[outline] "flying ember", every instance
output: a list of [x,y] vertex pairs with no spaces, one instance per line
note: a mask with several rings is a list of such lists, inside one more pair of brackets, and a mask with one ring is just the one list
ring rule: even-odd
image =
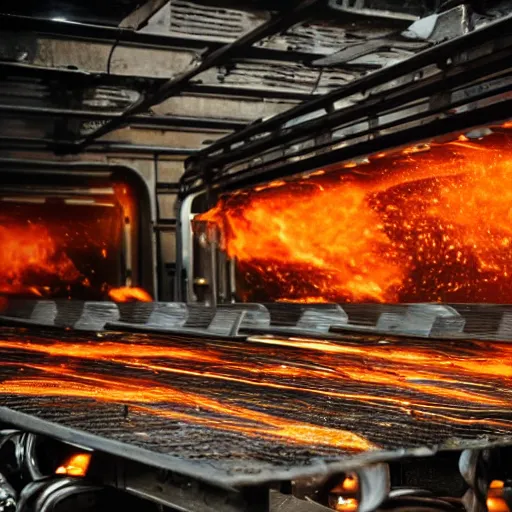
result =
[[464,135],[453,141],[409,148],[399,153],[374,155],[363,164],[346,163],[315,172],[298,180],[275,183],[223,196],[216,206],[195,220],[216,223],[221,229],[223,250],[237,262],[237,288],[241,300],[249,301],[327,302],[473,302],[512,303],[512,132],[503,127],[481,140],[469,141]]

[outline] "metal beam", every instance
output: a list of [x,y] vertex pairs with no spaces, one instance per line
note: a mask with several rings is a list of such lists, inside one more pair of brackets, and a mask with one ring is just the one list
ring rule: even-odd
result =
[[247,97],[252,98],[281,99],[293,101],[305,101],[317,95],[306,92],[302,92],[295,90],[290,91],[275,89],[273,87],[259,88],[243,86],[239,87],[232,85],[217,85],[205,84],[197,85],[189,85],[183,89],[183,92],[200,95],[209,95],[238,97],[245,98]]
[[[504,69],[504,62],[508,56],[508,50],[501,53],[497,51],[490,56],[479,67],[475,64],[462,69],[459,73],[448,76],[440,73],[419,83],[414,83],[412,87],[398,88],[377,93],[368,101],[363,101],[350,106],[299,124],[292,129],[283,131],[248,142],[232,151],[216,154],[208,158],[208,167],[219,168],[235,159],[240,160],[272,149],[292,143],[296,144],[323,131],[356,122],[366,117],[377,120],[384,104],[388,114],[404,105],[411,105],[422,98],[432,97],[440,90],[448,91],[457,84],[470,84],[482,77],[484,72],[493,73],[495,79],[500,70]],[[444,109],[430,105],[429,115],[438,114]],[[467,97],[458,104],[455,100],[451,104],[452,108],[460,107],[467,99]],[[492,88],[487,88],[488,95],[493,95],[497,92]],[[511,85],[507,84],[503,88],[503,93],[508,93]],[[352,136],[359,137],[364,134],[355,132]],[[343,140],[347,141],[352,137],[346,136]],[[420,109],[418,116],[425,115]],[[396,118],[397,124],[401,118]]]
[[[62,68],[50,68],[32,65],[14,63],[0,62],[0,77],[15,77],[20,76],[46,80],[68,81],[77,86],[92,87],[105,86],[118,87],[126,89],[132,89],[143,92],[165,84],[167,80],[163,78],[143,77],[102,72],[95,70],[88,71]],[[272,100],[304,101],[312,96],[307,93],[294,90],[288,91],[271,87],[263,87],[210,84],[191,84],[183,88],[183,93],[188,93],[197,96],[219,96],[233,98],[256,98]],[[89,60],[93,61],[95,55],[91,54]]]
[[[249,186],[265,181],[287,177],[356,158],[409,145],[422,140],[427,140],[476,127],[509,119],[509,113],[512,108],[512,99],[503,102],[487,106],[477,110],[471,110],[443,119],[436,119],[431,122],[357,143],[352,146],[331,150],[306,158],[284,163],[280,166],[257,174],[251,169],[226,178],[221,186],[223,191]],[[186,194],[190,194],[205,188],[201,186],[195,187],[193,186],[186,190]],[[185,192],[182,186],[182,193]]]
[[89,69],[79,69],[60,67],[47,67],[43,65],[36,65],[24,63],[10,62],[0,61],[0,78],[3,79],[9,77],[23,77],[32,78],[40,80],[71,81],[81,84],[85,87],[97,85],[138,89],[143,89],[164,83],[166,80],[162,78],[142,77],[137,75],[105,73],[96,71]]
[[111,143],[105,142],[103,143],[96,143],[86,148],[84,152],[97,153],[124,153],[122,152],[137,154],[156,154],[164,156],[189,156],[195,154],[198,150],[190,148],[177,148],[166,146],[140,145],[125,143]]
[[5,14],[0,14],[0,31],[14,33],[20,33],[47,34],[71,40],[80,40],[117,43],[143,47],[162,48],[184,48],[194,50],[202,50],[207,46],[220,48],[223,43],[214,41],[206,41],[195,38],[186,39],[174,36],[141,32],[137,32],[132,29],[120,27],[114,27],[66,21],[56,21],[51,19]]
[[[121,27],[114,27],[65,21],[55,21],[50,19],[4,14],[0,14],[0,32],[15,33],[18,37],[23,33],[51,35],[63,39],[93,42],[108,42],[123,46],[168,49],[178,49],[194,52],[203,52],[207,49],[211,52],[226,47],[225,42],[209,36],[207,40],[192,36],[182,37],[169,34],[143,32]],[[246,49],[244,57],[264,60],[285,61],[310,61],[320,58],[322,54],[300,51],[292,51],[269,48],[254,47]]]
[[[99,142],[88,146],[85,150],[86,153],[96,153],[105,154],[120,153],[143,154],[184,157],[194,155],[198,151],[190,148],[179,148],[164,146],[132,144],[115,142]],[[36,152],[53,151],[58,147],[62,148],[67,145],[71,148],[75,146],[65,141],[54,141],[50,139],[20,138],[8,137],[0,137],[0,151],[13,151]]]
[[172,509],[184,512],[269,512],[269,488],[265,486],[250,488],[244,488],[239,492],[226,490],[194,480],[188,479],[185,484],[183,479],[176,479],[176,475],[166,474],[162,479],[162,472],[140,464],[121,461],[114,472],[110,471],[105,474],[110,475],[115,474],[116,478],[112,483],[108,477],[105,483],[112,485],[136,496],[162,504]]
[[[239,129],[247,125],[242,121],[196,117],[164,116],[133,116],[126,119],[126,124],[136,127],[155,128],[160,130],[170,128],[185,128],[195,130],[214,130],[229,131]],[[14,105],[4,105],[0,104],[0,114],[7,116],[12,116],[17,118],[24,117],[55,117],[63,119],[104,120],[109,121],[121,117],[122,113],[114,113],[102,111],[68,109]]]
[[[307,16],[309,11],[322,0],[302,0],[297,6],[286,12],[272,18],[235,41],[209,54],[193,69],[170,80],[152,95],[139,102],[125,112],[124,118],[147,111],[152,106],[158,104],[170,97],[180,93],[189,85],[191,80],[202,72],[212,67],[228,62],[242,50],[267,37],[281,31],[285,30]],[[120,118],[105,125],[86,138],[78,147],[83,148],[98,138],[110,132],[123,123],[124,119]]]
[[159,10],[171,0],[147,0],[147,1],[121,21],[119,25],[120,28],[128,28],[138,30],[147,24],[148,20]]
[[512,15],[478,30],[456,38],[415,55],[406,60],[393,65],[349,83],[332,92],[298,105],[261,123],[249,126],[245,129],[227,136],[199,152],[197,158],[206,159],[208,155],[216,153],[233,145],[248,140],[255,135],[272,132],[278,129],[288,122],[317,111],[331,108],[333,104],[349,97],[403,76],[418,70],[427,65],[440,63],[447,59],[452,59],[455,52],[468,49],[472,45],[477,45],[493,39],[493,35],[498,30],[504,34],[509,34],[512,29]]

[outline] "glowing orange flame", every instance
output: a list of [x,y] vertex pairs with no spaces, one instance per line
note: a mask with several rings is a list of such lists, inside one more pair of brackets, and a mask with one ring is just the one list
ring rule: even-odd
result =
[[409,302],[423,301],[512,303],[512,139],[503,127],[500,132],[472,142],[463,137],[449,143],[425,145],[395,154],[372,157],[367,164],[348,169],[343,164],[321,174],[286,183],[280,182],[224,196],[215,208],[195,219],[218,224],[223,234],[223,247],[230,257],[237,259],[240,297],[248,301],[282,300],[296,302],[348,302],[352,301]]
[[499,480],[493,480],[489,486],[488,495],[486,501],[487,508],[489,512],[510,512],[510,508],[507,503],[503,496],[504,482]]
[[121,263],[122,237],[135,231],[137,223],[131,220],[130,226],[126,227],[127,216],[135,216],[136,204],[133,194],[127,186],[114,185],[115,195],[109,196],[109,200],[69,203],[64,201],[54,204],[50,202],[0,202],[0,242],[2,249],[0,256],[0,294],[40,297],[76,298],[94,300],[105,299],[109,289],[121,283]]
[[504,499],[499,497],[488,497],[486,501],[488,511],[491,512],[510,512],[510,509]]
[[72,456],[61,466],[56,469],[55,473],[61,475],[73,476],[78,477],[82,477],[86,476],[89,466],[91,458],[91,454],[84,453],[82,454],[77,454]]
[[359,489],[359,480],[357,475],[355,474],[348,474],[344,479],[341,484],[341,489],[345,492],[357,492]]
[[359,489],[359,479],[357,474],[347,474],[340,483],[330,490],[328,497],[328,501],[329,507],[337,511],[350,512],[357,512],[359,505],[358,495]]
[[[307,390],[315,394],[341,398],[357,398],[409,407],[412,403],[403,396],[391,397],[334,390],[324,391],[305,386],[308,380],[347,384],[351,382],[370,383],[380,386],[392,386],[399,389],[414,391],[463,403],[475,403],[493,406],[512,406],[512,398],[505,392],[498,397],[487,394],[488,386],[474,385],[474,390],[457,388],[469,379],[481,378],[485,380],[497,375],[505,379],[512,379],[512,347],[506,344],[486,344],[487,352],[485,357],[478,353],[479,344],[475,344],[475,350],[460,358],[413,347],[402,347],[391,344],[384,346],[366,346],[305,339],[284,339],[256,336],[249,338],[251,342],[304,349],[308,351],[308,362],[318,362],[320,368],[289,365],[244,365],[220,352],[211,350],[195,350],[188,348],[148,344],[133,345],[124,343],[106,342],[90,344],[64,342],[42,343],[0,340],[0,349],[12,349],[45,354],[55,357],[72,357],[82,359],[111,361],[152,371],[249,384],[255,386],[291,390]],[[204,369],[181,368],[176,364],[180,361],[206,364]],[[279,382],[279,378],[302,379],[302,386]],[[243,347],[247,354],[265,352],[249,344]],[[173,360],[173,364],[158,364],[151,359]],[[336,357],[344,359],[358,357],[362,362],[352,359],[349,364],[340,362]],[[365,362],[370,357],[375,363],[371,373]],[[393,372],[385,367],[380,369],[379,364],[392,364]],[[261,381],[262,374],[274,380]],[[497,357],[505,358],[504,362],[496,362]],[[219,371],[210,370],[213,367],[221,367]],[[325,357],[333,358],[326,362]]]
[[130,302],[152,302],[152,297],[145,290],[141,288],[131,287],[121,287],[117,288],[114,288],[109,291],[109,298],[115,302],[123,303]]
[[336,498],[332,497],[329,497],[329,507],[334,510],[341,512],[355,512],[358,510],[359,504],[358,500],[355,498],[345,498],[341,496],[337,496]]
[[57,243],[44,226],[28,223],[24,225],[0,225],[0,244],[2,248],[0,260],[0,293],[31,293],[42,296],[40,289],[26,283],[40,280],[38,284],[43,284],[56,278],[61,281],[74,282],[82,276],[69,257],[59,248]]

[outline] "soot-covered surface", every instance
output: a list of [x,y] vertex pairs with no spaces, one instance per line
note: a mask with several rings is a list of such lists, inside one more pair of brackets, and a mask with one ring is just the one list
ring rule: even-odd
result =
[[[344,334],[336,341],[258,336],[242,341],[120,333],[85,334],[74,332],[2,328],[0,340],[0,420],[14,421],[40,432],[48,427],[37,420],[45,420],[60,426],[50,429],[53,435],[156,464],[221,483],[236,484],[274,479],[326,470],[325,462],[341,466],[348,461],[385,458],[383,452],[436,446],[461,448],[476,443],[512,440],[512,345],[494,342],[419,340]],[[18,413],[32,415],[35,423]],[[82,433],[75,436],[63,426]]]

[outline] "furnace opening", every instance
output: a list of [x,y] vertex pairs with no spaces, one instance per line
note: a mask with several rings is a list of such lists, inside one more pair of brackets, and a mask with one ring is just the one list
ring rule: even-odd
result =
[[387,154],[378,154],[356,162],[344,162],[330,168],[317,170],[294,180],[276,182],[222,196],[216,207],[196,218],[196,231],[203,222],[219,227],[221,248],[234,263],[236,299],[249,302],[374,302],[397,303],[426,302],[462,303],[512,303],[512,133],[508,124],[477,139],[461,135],[451,141],[424,144]]
[[7,297],[57,299],[106,300],[128,300],[130,294],[120,292],[126,287],[139,285],[141,278],[139,255],[140,236],[139,193],[129,181],[114,179],[110,175],[85,179],[78,176],[50,176],[34,173],[25,176],[25,182],[17,183],[15,174],[6,177],[0,187],[0,294]]

